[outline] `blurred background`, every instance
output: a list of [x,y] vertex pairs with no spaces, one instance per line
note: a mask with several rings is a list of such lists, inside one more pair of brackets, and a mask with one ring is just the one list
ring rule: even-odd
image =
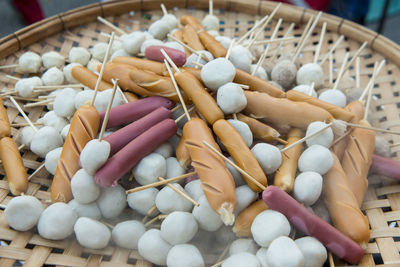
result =
[[[382,34],[397,43],[400,43],[400,32],[397,27],[400,25],[400,0],[283,0],[282,2],[293,4],[298,6],[320,10],[354,21]],[[0,15],[2,24],[0,28],[0,38],[12,33],[29,24],[41,19],[82,6],[97,2],[100,0],[0,0]]]

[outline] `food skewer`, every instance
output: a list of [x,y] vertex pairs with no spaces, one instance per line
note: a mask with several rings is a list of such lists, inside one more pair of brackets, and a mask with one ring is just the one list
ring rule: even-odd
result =
[[337,90],[338,86],[343,75],[345,71],[345,67],[348,59],[349,57],[349,53],[348,51],[345,55],[345,56],[340,69],[337,77],[335,81],[334,85],[332,89],[335,90]]
[[30,126],[37,132],[38,130],[36,127],[25,113],[21,107],[15,100],[13,97],[10,97],[10,100],[18,110],[23,117]]
[[[283,38],[280,39],[283,41],[281,41],[276,49],[270,59],[272,61],[274,61],[276,57],[277,57],[279,52],[282,48],[285,42],[281,39],[289,38],[291,37],[288,37],[291,33],[295,26],[295,23],[291,23],[288,29],[284,35]],[[293,40],[300,40],[300,38],[295,37],[297,38]],[[279,39],[274,39],[277,40]],[[274,41],[273,39],[272,41]]]
[[319,63],[321,65],[328,59],[330,55],[332,55],[335,50],[340,44],[344,39],[344,35],[341,35],[336,41],[331,48],[327,54],[325,54]]
[[[299,54],[303,43],[305,42],[306,35],[308,34],[308,31],[310,28],[314,19],[314,16],[311,16],[306,25],[303,31],[301,37],[300,35],[300,40],[297,45],[295,50],[294,55],[295,55]],[[294,61],[297,56],[292,58],[294,58]]]
[[121,35],[128,34],[125,31],[116,26],[112,23],[103,18],[104,17],[99,16],[98,15],[97,20],[111,28],[112,30],[117,32],[121,34]]
[[316,64],[318,60],[320,52],[322,45],[326,30],[327,23],[325,22],[324,21],[323,26],[321,32],[321,33],[319,41],[314,57],[314,63]]

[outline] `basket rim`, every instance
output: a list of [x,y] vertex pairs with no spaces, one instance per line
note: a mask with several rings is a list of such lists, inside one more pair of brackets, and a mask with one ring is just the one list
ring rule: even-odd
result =
[[[101,2],[88,5],[55,15],[25,27],[0,39],[0,60],[30,45],[47,37],[82,24],[95,21],[98,16],[107,17],[127,13],[127,10],[132,11],[144,11],[158,9],[161,3],[165,4],[167,8],[179,7],[180,8],[189,8],[208,9],[208,0],[127,0],[115,0],[117,1]],[[323,22],[327,22],[327,29],[346,36],[357,41],[362,42],[367,41],[370,48],[388,58],[397,65],[400,65],[400,46],[393,41],[363,26],[345,19],[329,14],[323,13],[319,21],[318,26],[322,26]],[[233,12],[262,15],[269,13],[278,5],[278,2],[259,0],[214,0],[214,4],[215,8],[221,8]],[[277,15],[288,21],[302,24],[308,20],[311,16],[316,15],[318,11],[303,8],[286,4],[282,4],[281,8],[277,11]]]

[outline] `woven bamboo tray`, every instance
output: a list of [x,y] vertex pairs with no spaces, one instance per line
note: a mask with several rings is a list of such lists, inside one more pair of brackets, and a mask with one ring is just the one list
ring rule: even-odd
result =
[[[55,50],[66,56],[72,46],[90,47],[99,41],[106,42],[107,38],[98,34],[102,32],[111,32],[110,28],[97,22],[97,16],[103,16],[128,32],[147,28],[152,22],[162,16],[160,8],[161,1],[178,17],[188,13],[200,19],[204,17],[208,8],[208,0],[124,0],[90,5],[52,17],[20,30],[0,40],[0,65],[15,64],[22,53],[28,50],[41,53]],[[373,90],[374,100],[371,106],[372,114],[370,120],[374,126],[400,131],[400,120],[399,116],[400,100],[398,83],[400,83],[400,51],[399,46],[382,36],[361,26],[334,16],[323,14],[317,27],[304,49],[300,61],[304,63],[311,62],[323,22],[327,22],[327,30],[320,54],[326,53],[341,34],[346,37],[334,54],[334,67],[339,69],[346,52],[350,50],[350,57],[359,48],[362,42],[367,41],[369,46],[361,52],[361,87],[365,87],[372,73],[374,62],[386,58],[387,62],[377,79]],[[141,258],[138,252],[110,246],[103,250],[92,250],[81,248],[74,237],[61,241],[51,241],[43,239],[35,231],[18,232],[9,228],[4,219],[3,210],[12,197],[9,191],[2,166],[0,166],[0,240],[5,241],[6,246],[0,246],[0,266],[10,266],[21,261],[28,266],[54,265],[75,266],[153,266]],[[369,179],[369,186],[362,207],[370,223],[371,238],[360,266],[400,266],[399,242],[400,230],[398,223],[400,219],[400,185],[394,181],[372,175]],[[265,1],[235,0],[214,0],[214,11],[221,21],[220,34],[230,36],[240,36],[255,24],[255,20],[271,12],[277,3]],[[293,32],[298,37],[311,15],[316,15],[315,11],[308,10],[286,5],[282,5],[275,17],[285,19],[278,34],[283,35],[292,21],[297,24]],[[51,184],[51,176],[43,168],[30,182],[27,194],[33,195],[42,200],[49,200],[49,188]],[[25,165],[31,173],[44,161],[25,148],[22,153]],[[23,123],[23,119],[9,101],[5,101],[11,123]],[[21,76],[11,69],[0,72],[0,86],[12,88],[15,81],[5,78],[6,74]],[[354,87],[355,70],[351,69],[346,73],[339,87]],[[26,109],[31,120],[36,121],[46,110],[41,107]],[[205,259],[208,264],[214,264],[220,254],[205,255]],[[394,143],[400,142],[400,136],[384,135],[387,140]],[[400,159],[399,147],[393,147],[391,157]],[[274,28],[275,22],[265,32],[265,39],[270,36]],[[18,139],[20,128],[12,128],[13,138]],[[289,52],[294,49],[295,43],[285,45],[284,51]],[[342,262],[335,258],[335,266],[347,266]],[[328,74],[328,64],[324,63],[323,69]]]

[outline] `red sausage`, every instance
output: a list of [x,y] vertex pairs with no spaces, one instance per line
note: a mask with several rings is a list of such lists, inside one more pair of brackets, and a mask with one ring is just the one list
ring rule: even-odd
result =
[[155,149],[175,134],[177,130],[177,126],[174,120],[170,119],[165,119],[149,129],[130,142],[107,161],[103,167],[97,171],[94,178],[96,183],[103,187],[115,186],[120,178],[132,168],[144,157],[149,154]]
[[160,62],[164,62],[164,55],[161,53],[160,49],[164,49],[165,51],[175,64],[179,67],[180,67],[184,65],[186,61],[186,57],[185,53],[179,50],[163,46],[151,46],[146,48],[145,52],[145,56],[147,59],[156,61]]
[[[115,107],[110,110],[109,119],[108,118],[107,128],[110,128],[126,124],[136,120],[146,115],[161,106],[170,109],[176,105],[172,101],[166,98],[159,96],[150,96],[152,97],[143,98],[139,100]],[[100,113],[100,125],[103,120],[105,115],[105,111]]]
[[166,119],[171,118],[172,112],[164,107],[160,107],[143,117],[116,131],[103,139],[110,143],[111,150],[110,151],[110,156],[114,155],[117,152],[121,149],[132,140],[156,124]]
[[352,264],[356,264],[360,262],[364,253],[363,249],[355,242],[325,221],[317,216],[307,209],[288,194],[276,186],[268,186],[266,190],[264,191],[262,196],[265,203],[272,209],[283,213],[293,225],[307,235],[313,236],[317,239],[329,250],[334,254]]
[[395,160],[388,158],[387,158],[374,154],[372,158],[371,171],[373,173],[385,176],[393,179],[400,180],[400,161]]

